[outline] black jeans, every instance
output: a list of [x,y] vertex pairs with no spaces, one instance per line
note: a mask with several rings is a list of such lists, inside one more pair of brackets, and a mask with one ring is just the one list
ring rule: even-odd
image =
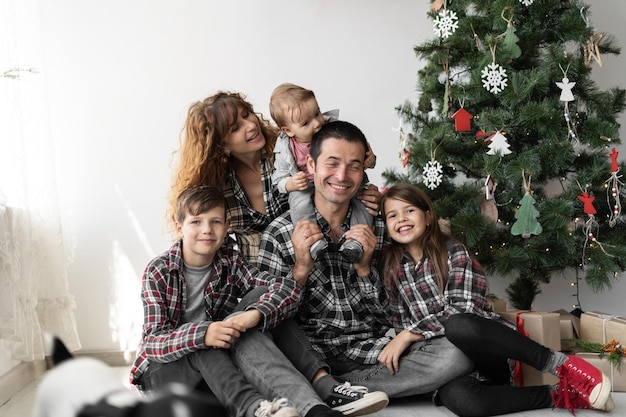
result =
[[482,376],[486,377],[488,381],[481,381],[472,376],[467,375],[454,380],[440,388],[438,396],[441,403],[456,414],[463,417],[483,417],[543,408],[553,407],[552,390],[548,385],[542,386],[520,387],[511,384],[510,371],[507,359],[515,359],[540,370],[544,368],[553,351],[518,332],[495,320],[467,313],[452,315],[444,325],[447,338],[471,359]]

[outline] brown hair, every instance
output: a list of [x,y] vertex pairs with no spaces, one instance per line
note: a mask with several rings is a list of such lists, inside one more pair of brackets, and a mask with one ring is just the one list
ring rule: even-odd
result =
[[221,91],[203,100],[193,103],[189,108],[185,124],[180,136],[180,148],[174,154],[178,153],[178,163],[176,167],[170,192],[167,217],[172,227],[177,215],[176,210],[178,196],[189,187],[195,185],[210,185],[222,191],[225,185],[226,176],[233,168],[231,157],[226,153],[222,144],[223,138],[229,134],[232,125],[236,122],[241,110],[247,110],[258,118],[261,131],[266,141],[264,151],[268,157],[273,158],[273,150],[278,132],[261,114],[255,113],[253,107],[240,93]]
[[197,185],[186,189],[177,197],[176,212],[176,221],[181,225],[188,215],[195,216],[209,211],[215,208],[220,207],[224,208],[224,218],[226,221],[225,200],[223,194],[215,187],[203,185]]
[[[428,226],[419,238],[419,244],[423,249],[424,256],[430,259],[434,264],[437,282],[441,292],[445,288],[448,277],[448,256],[446,242],[449,237],[441,231],[432,201],[423,190],[412,184],[400,183],[391,187],[384,193],[380,202],[382,217],[386,220],[385,204],[387,200],[394,199],[403,201],[416,207],[425,213]],[[392,287],[396,286],[398,272],[405,250],[404,245],[392,240],[383,258],[385,286]]]
[[302,105],[306,100],[315,99],[314,91],[310,90],[291,83],[283,83],[274,89],[270,98],[269,108],[271,117],[278,126],[280,128],[284,127],[291,122],[298,122],[302,109]]

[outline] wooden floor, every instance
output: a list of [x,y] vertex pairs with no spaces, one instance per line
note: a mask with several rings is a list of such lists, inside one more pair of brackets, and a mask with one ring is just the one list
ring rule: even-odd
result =
[[[372,417],[456,417],[453,413],[443,407],[436,407],[431,403],[429,398],[413,398],[407,399],[392,400],[389,406],[379,412],[372,415]],[[6,403],[0,407],[0,417],[31,417],[34,399],[40,377],[30,384]],[[580,417],[621,416],[626,416],[626,392],[612,393],[612,395],[616,406],[612,413],[608,413],[592,410],[577,410],[576,416]],[[514,417],[567,417],[572,415],[565,409],[545,409],[511,414],[507,416]],[[129,367],[116,367],[115,370],[119,372],[120,380],[126,385]]]

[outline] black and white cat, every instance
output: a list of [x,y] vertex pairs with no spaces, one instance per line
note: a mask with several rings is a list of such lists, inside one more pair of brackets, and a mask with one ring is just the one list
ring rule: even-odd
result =
[[75,358],[58,338],[50,337],[47,342],[51,345],[52,361],[53,367],[45,373],[39,385],[36,395],[33,417],[213,417],[227,417],[226,411],[216,400],[191,391],[180,384],[173,384],[166,390],[143,395],[123,384],[119,375],[110,366],[96,359],[85,357]]

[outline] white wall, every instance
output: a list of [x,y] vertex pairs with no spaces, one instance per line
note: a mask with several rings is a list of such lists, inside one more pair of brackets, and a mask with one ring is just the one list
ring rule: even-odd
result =
[[[76,316],[83,350],[134,349],[140,334],[141,308],[139,297],[139,279],[146,262],[169,246],[169,236],[163,232],[165,201],[170,178],[170,154],[178,147],[178,136],[188,105],[221,89],[243,91],[258,110],[269,116],[267,105],[271,91],[278,84],[289,80],[315,90],[322,109],[341,108],[341,117],[360,126],[371,141],[379,161],[371,177],[374,182],[383,185],[380,173],[387,167],[400,168],[397,153],[397,118],[394,108],[406,99],[415,99],[416,72],[419,64],[412,51],[413,46],[433,36],[432,25],[425,14],[431,2],[424,0],[301,0],[297,2],[286,0],[191,0],[181,1],[161,0],[107,1],[55,0],[40,2],[46,77],[49,91],[50,116],[64,227],[71,254],[69,269],[70,290],[77,299]],[[598,29],[615,34],[626,46],[625,13],[621,0],[592,1],[593,23]],[[611,294],[584,294],[583,307],[626,315],[626,306],[617,299],[626,296],[626,283],[623,279]],[[569,308],[570,299],[567,279],[556,279],[537,301],[537,309]],[[605,68],[593,70],[603,87],[623,84],[618,70],[624,67],[624,58],[605,59]],[[494,278],[493,289],[502,295],[507,282]]]

